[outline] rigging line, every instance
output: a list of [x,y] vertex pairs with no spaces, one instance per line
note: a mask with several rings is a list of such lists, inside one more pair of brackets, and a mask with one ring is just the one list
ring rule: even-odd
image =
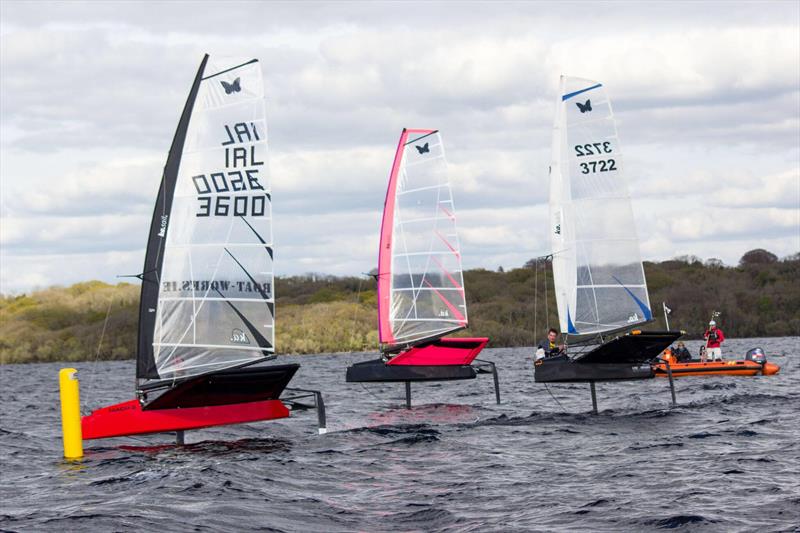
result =
[[[99,356],[106,331],[111,309],[113,302],[113,294],[109,301],[108,307],[100,337],[93,362],[92,363],[89,380],[88,379],[87,387],[90,391],[93,383],[96,372],[96,366],[98,362]],[[83,414],[87,414],[85,410]]]
[[360,382],[360,384],[366,392],[372,396],[375,399],[380,402],[384,401],[383,400],[372,392],[369,388],[367,388],[364,382]]
[[[351,328],[351,332],[355,333],[355,329],[357,316],[360,300],[360,294],[363,281],[363,277],[359,277],[359,282],[355,302],[353,314],[353,318]],[[365,347],[362,343],[361,348]]]
[[567,411],[553,394],[550,390],[547,383],[542,383],[544,384],[546,389],[550,395],[553,399],[558,405],[561,408],[562,412],[566,413]]
[[[589,275],[589,281],[592,288],[592,295],[594,302],[594,310],[596,319],[599,324],[600,321],[600,313],[599,306],[597,298],[597,291],[594,283],[592,269],[590,265],[587,260],[586,268]],[[585,250],[585,245],[583,242],[577,243],[576,241],[576,245],[578,245]],[[591,254],[585,253],[584,255],[588,258]],[[577,321],[577,302],[576,304],[576,323]],[[576,290],[577,293],[577,287]]]
[[147,447],[153,447],[152,443],[142,438],[137,437],[130,435],[126,435],[125,438],[137,441],[143,444]]

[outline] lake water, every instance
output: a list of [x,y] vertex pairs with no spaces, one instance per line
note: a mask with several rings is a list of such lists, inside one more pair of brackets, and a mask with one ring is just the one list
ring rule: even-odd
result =
[[782,369],[778,376],[738,377],[693,377],[676,380],[678,408],[672,408],[666,379],[597,384],[600,415],[592,415],[589,385],[545,385],[533,383],[532,349],[488,349],[481,356],[498,363],[503,404],[495,405],[490,374],[471,381],[414,385],[412,410],[405,410],[403,384],[345,384],[344,373],[347,364],[375,356],[371,354],[284,357],[303,364],[291,386],[323,390],[327,406],[329,434],[317,436],[315,411],[294,413],[290,419],[187,432],[185,447],[176,447],[172,435],[160,435],[87,442],[85,459],[75,464],[62,461],[57,371],[64,366],[78,367],[84,411],[133,398],[133,361],[0,366],[0,529],[16,531],[134,530],[139,531],[547,531],[568,529],[619,531],[667,529],[717,531],[797,531],[800,520],[800,337],[727,340],[726,353],[740,353],[760,345]]

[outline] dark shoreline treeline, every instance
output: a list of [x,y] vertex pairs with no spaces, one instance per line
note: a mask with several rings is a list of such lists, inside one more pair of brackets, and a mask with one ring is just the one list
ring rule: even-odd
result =
[[[738,267],[727,267],[713,259],[703,262],[692,255],[658,263],[644,262],[655,322],[648,329],[664,329],[661,301],[671,308],[670,327],[687,331],[687,338],[698,338],[713,310],[722,312],[718,321],[728,337],[800,336],[800,253],[780,260],[765,250],[754,250],[744,255]],[[0,363],[125,359],[135,357],[138,313],[139,286],[123,283],[112,286],[96,280],[65,287],[55,287],[20,296],[0,296]],[[377,350],[375,280],[367,277],[339,277],[309,274],[276,279],[277,353],[312,353]],[[550,262],[532,260],[523,267],[507,271],[465,270],[470,327],[461,335],[490,337],[492,346],[533,346],[550,326],[558,326]]]

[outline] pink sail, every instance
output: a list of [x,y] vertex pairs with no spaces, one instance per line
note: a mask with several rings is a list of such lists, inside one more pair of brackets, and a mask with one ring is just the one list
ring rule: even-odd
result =
[[401,134],[390,175],[382,221],[378,268],[378,300],[379,338],[385,349],[416,344],[438,338],[467,326],[467,314],[455,211],[441,136],[437,130],[407,129]]

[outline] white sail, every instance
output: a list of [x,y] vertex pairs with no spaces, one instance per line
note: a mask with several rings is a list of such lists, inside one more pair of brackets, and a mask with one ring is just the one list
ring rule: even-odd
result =
[[274,351],[274,329],[271,193],[267,162],[267,133],[262,75],[259,63],[253,60],[246,62],[208,63],[203,72],[183,147],[170,211],[162,221],[162,232],[166,233],[153,336],[153,353],[159,377],[170,378],[201,374],[262,359]]
[[553,153],[550,170],[550,209],[554,280],[561,330],[572,335],[589,335],[622,328],[650,320],[652,316],[621,151],[612,109],[604,87],[596,81],[562,76],[554,128]]
[[407,344],[438,337],[467,326],[467,315],[459,240],[456,228],[455,211],[441,136],[436,130],[403,130],[391,174],[384,213],[379,262],[379,321],[381,341],[388,346]]

